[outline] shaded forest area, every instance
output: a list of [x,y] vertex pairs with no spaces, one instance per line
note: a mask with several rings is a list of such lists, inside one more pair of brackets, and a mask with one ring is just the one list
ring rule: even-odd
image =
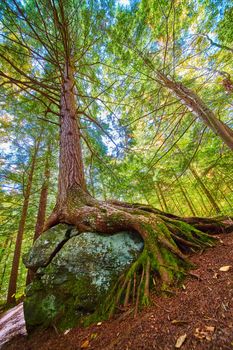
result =
[[1,237],[0,259],[1,275],[1,305],[14,303],[24,296],[25,286],[33,280],[35,271],[28,271],[22,263],[22,258],[42,232],[61,223],[75,226],[79,232],[97,232],[108,235],[124,230],[137,232],[145,242],[143,252],[115,288],[116,300],[104,310],[111,316],[122,297],[124,306],[134,301],[136,315],[140,304],[149,305],[154,273],[159,280],[157,290],[164,291],[183,274],[189,266],[186,254],[213,245],[214,241],[210,235],[232,231],[233,183],[233,123],[232,119],[233,87],[232,57],[233,53],[233,8],[230,1],[201,0],[197,1],[117,0],[113,1],[65,0],[4,0],[0,5],[1,34],[0,45],[1,127],[0,131],[1,161]]

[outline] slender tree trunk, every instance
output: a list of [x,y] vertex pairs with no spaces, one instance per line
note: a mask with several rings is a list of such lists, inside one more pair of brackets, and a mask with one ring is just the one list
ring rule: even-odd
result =
[[95,189],[93,176],[92,165],[92,158],[91,161],[89,168],[89,175],[91,187],[91,193],[94,198],[95,196]]
[[105,186],[102,175],[100,175],[100,181],[102,189],[102,191],[101,191],[104,201],[108,200],[107,199],[107,195]]
[[[206,203],[203,199],[203,196],[201,192],[200,191],[199,187],[197,186],[195,189],[195,197],[200,205],[200,201],[202,205],[201,211],[199,215],[203,215],[203,213],[206,213],[204,214],[209,215],[209,209],[207,207]],[[193,183],[193,175],[192,175],[189,173],[187,173],[188,179],[189,177],[189,181],[192,185]]]
[[226,202],[231,210],[233,209],[232,204],[228,199],[223,190],[220,190],[221,195],[222,197]]
[[[50,174],[50,152],[51,147],[49,142],[48,146],[46,158],[45,163],[43,178],[43,183],[41,189],[37,217],[34,234],[33,241],[34,242],[40,236],[43,231],[45,220],[47,204],[48,190],[49,186]],[[26,285],[28,285],[32,280],[34,276],[34,272],[30,270],[28,270],[26,281]]]
[[40,236],[43,231],[45,220],[47,204],[48,192],[50,177],[50,150],[51,148],[49,143],[48,145],[47,154],[46,156],[44,172],[43,177],[44,178],[43,183],[41,188],[39,204],[36,223],[34,236],[33,241],[33,242]]
[[158,182],[157,185],[158,191],[162,200],[162,202],[166,212],[169,212],[168,206],[164,195],[163,192],[163,191],[160,184]]
[[205,201],[203,197],[203,195],[201,191],[202,190],[198,188],[198,185],[197,187],[197,193],[199,197],[203,207],[207,216],[208,216],[211,210],[209,210],[211,209],[207,207],[207,203]]
[[[6,248],[7,248],[5,253],[4,256],[5,257],[4,262],[4,266],[1,274],[0,291],[1,292],[5,276],[6,268],[7,270],[8,260],[10,255],[12,243],[13,241],[13,237],[10,237],[8,241],[7,240]],[[1,262],[2,264],[2,261]]]
[[5,256],[6,252],[8,248],[8,243],[12,240],[11,236],[8,236],[3,244],[1,249],[2,249],[0,257],[0,265]]
[[[193,168],[190,163],[188,167],[194,177],[204,193],[208,199],[212,206],[216,212],[217,213],[221,213],[221,211],[215,200],[210,192],[194,168]],[[176,146],[177,149],[184,158],[186,160],[187,160],[184,154],[178,146]]]
[[213,208],[215,209],[216,213],[221,213],[221,211],[218,205],[212,195],[208,189],[205,185],[204,183],[197,173],[195,169],[191,166],[189,166],[190,170],[198,183],[202,189],[206,196],[210,202]]
[[161,200],[159,192],[157,187],[155,185],[155,189],[156,193],[160,206],[163,212],[164,211],[165,211],[163,204]]
[[181,191],[182,195],[183,195],[190,210],[193,215],[196,216],[196,214],[193,206],[184,189],[176,174],[174,173],[176,180],[177,183]]
[[219,136],[228,147],[233,150],[233,130],[231,129],[225,124],[216,117],[213,111],[211,111],[196,93],[190,89],[186,87],[181,83],[176,82],[161,72],[157,72],[157,76],[162,85],[166,87],[173,92],[173,93],[194,115],[199,117],[209,128],[213,130],[215,134]]
[[184,213],[179,203],[178,204],[176,198],[173,197],[175,196],[171,196],[168,198],[170,198],[174,205],[178,213],[183,216],[184,214]]
[[38,140],[36,140],[32,156],[30,169],[27,182],[26,188],[24,192],[24,198],[22,210],[16,240],[12,266],[9,283],[7,299],[7,303],[11,303],[15,302],[15,296],[17,284],[18,272],[20,260],[22,242],[27,215],[32,184],[36,161],[39,148],[41,135],[40,135]]

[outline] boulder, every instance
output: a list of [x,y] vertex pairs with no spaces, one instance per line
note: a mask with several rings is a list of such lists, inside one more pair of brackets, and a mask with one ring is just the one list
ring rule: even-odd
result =
[[23,258],[23,262],[26,267],[34,270],[40,267],[47,266],[50,261],[56,253],[69,238],[72,227],[64,224],[59,224],[49,230],[38,238],[35,242],[33,246],[27,254]]
[[35,280],[26,288],[26,296],[24,304],[24,310],[27,329],[30,331],[34,328],[40,326],[46,327],[53,325],[62,330],[73,327],[81,322],[89,315],[94,313],[105,299],[107,293],[121,273],[127,269],[138,256],[143,248],[143,241],[138,235],[127,232],[120,232],[110,236],[101,235],[96,233],[85,233],[79,234],[75,228],[67,225],[59,225],[45,232],[35,243],[33,247],[24,259],[25,265],[37,271]]

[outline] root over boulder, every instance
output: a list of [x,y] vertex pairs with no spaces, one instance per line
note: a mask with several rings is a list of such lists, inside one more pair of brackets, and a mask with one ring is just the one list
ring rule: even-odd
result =
[[222,217],[213,219],[193,217],[183,218],[170,214],[162,212],[150,206],[139,204],[133,204],[115,201],[109,201],[101,202],[96,200],[89,195],[76,189],[70,192],[65,202],[55,208],[47,223],[46,229],[59,223],[64,223],[74,225],[80,233],[85,232],[96,232],[102,234],[112,234],[125,230],[139,234],[144,241],[144,248],[136,261],[119,278],[108,294],[108,296],[97,312],[103,316],[111,316],[117,308],[127,307],[129,304],[134,307],[134,315],[136,315],[140,305],[147,305],[150,301],[150,295],[153,291],[157,293],[164,293],[169,291],[172,285],[176,283],[184,277],[187,271],[191,266],[187,257],[190,252],[194,252],[214,245],[215,239],[212,235],[231,231],[233,227],[231,218]]

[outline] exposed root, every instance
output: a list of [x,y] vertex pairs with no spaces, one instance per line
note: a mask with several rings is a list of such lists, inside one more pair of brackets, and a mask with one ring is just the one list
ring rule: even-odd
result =
[[[164,213],[152,207],[139,204],[122,203],[117,201],[100,202],[91,199],[89,193],[86,198],[82,193],[82,203],[76,199],[75,193],[72,194],[62,208],[51,215],[46,227],[47,228],[59,222],[75,225],[79,232],[96,232],[106,234],[113,234],[122,230],[127,230],[132,232],[136,232],[144,239],[144,249],[138,258],[122,276],[118,280],[112,288],[107,297],[104,304],[96,312],[103,317],[111,316],[117,308],[122,307],[126,308],[129,304],[134,305],[134,316],[136,316],[141,305],[148,305],[150,301],[150,295],[152,292],[157,293],[166,293],[172,285],[177,283],[186,275],[186,271],[192,267],[187,258],[187,254],[213,245],[215,240],[206,233],[219,233],[233,229],[231,218],[206,219],[204,218],[183,218],[170,214]],[[203,231],[198,230],[200,227],[204,227]]]

